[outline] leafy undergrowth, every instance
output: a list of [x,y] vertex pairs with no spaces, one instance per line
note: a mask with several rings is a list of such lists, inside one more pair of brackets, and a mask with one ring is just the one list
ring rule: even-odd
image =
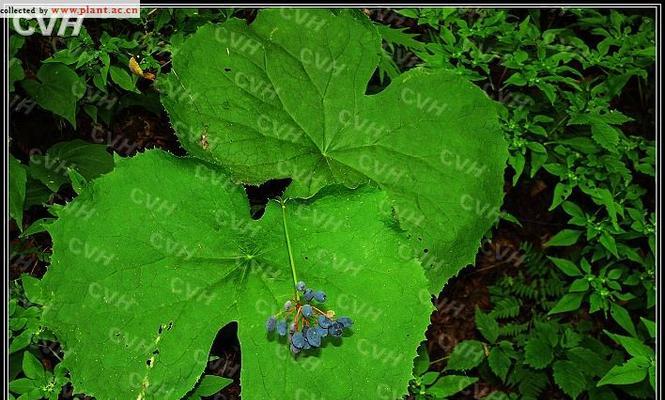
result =
[[[430,399],[654,398],[655,231],[653,114],[654,22],[650,11],[433,9],[379,10],[354,11],[296,10],[161,10],[145,10],[140,22],[87,21],[79,36],[64,37],[53,50],[43,38],[10,35],[12,118],[10,214],[14,220],[10,272],[10,392],[22,398],[168,398],[220,396],[230,398],[400,398]],[[293,296],[297,277],[327,292],[320,311],[352,316],[354,324],[339,338],[331,337],[294,357],[286,337],[265,332],[265,321]],[[504,138],[510,149],[504,207],[499,209],[505,157]],[[56,127],[60,134],[45,133],[43,126]],[[129,158],[112,157],[104,148]],[[483,92],[504,106],[497,108]]]

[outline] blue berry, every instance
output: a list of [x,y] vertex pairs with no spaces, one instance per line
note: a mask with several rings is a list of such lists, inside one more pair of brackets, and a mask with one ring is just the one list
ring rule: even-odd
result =
[[299,353],[302,350],[296,347],[292,344],[290,346],[290,350],[295,354]]
[[314,293],[314,299],[321,303],[325,302],[326,298],[326,296],[325,292],[321,291],[318,291]]
[[276,327],[277,333],[281,336],[285,336],[287,332],[287,324],[285,320],[281,320],[277,322]]
[[266,322],[266,329],[269,333],[270,332],[274,331],[276,323],[276,318],[273,316],[271,316]]
[[301,310],[304,317],[308,318],[312,316],[313,311],[312,307],[308,304],[307,304],[303,306]]
[[289,326],[289,332],[292,333],[296,331],[296,325],[293,321]]
[[296,289],[301,292],[304,291],[306,286],[304,282],[303,281],[299,281],[296,285]]
[[343,326],[342,324],[338,322],[334,322],[331,327],[328,328],[328,331],[331,336],[336,337],[341,337],[343,332]]
[[305,338],[301,332],[297,332],[292,335],[291,340],[292,346],[296,347],[296,348],[300,349],[304,348],[306,343]]
[[306,332],[306,338],[308,343],[313,347],[319,347],[321,343],[321,337],[318,332],[317,329],[308,329]]
[[309,329],[308,327],[304,327],[303,326],[302,333],[304,340],[304,344],[303,349],[309,349],[311,348],[311,344],[307,341],[307,336]]
[[291,300],[287,300],[289,301],[286,301],[284,305],[284,309],[285,311],[289,311],[291,309],[292,305],[292,304]]
[[347,317],[339,317],[337,321],[342,324],[342,325],[344,328],[348,328],[352,326],[353,324],[353,322],[351,318]]
[[316,329],[320,337],[326,337],[328,334],[328,329],[320,326],[319,325]]
[[303,296],[303,297],[306,302],[310,302],[313,298],[314,296],[314,292],[310,289],[305,289]]
[[328,318],[326,316],[320,315],[318,318],[318,323],[321,328],[329,328],[332,324],[333,322]]

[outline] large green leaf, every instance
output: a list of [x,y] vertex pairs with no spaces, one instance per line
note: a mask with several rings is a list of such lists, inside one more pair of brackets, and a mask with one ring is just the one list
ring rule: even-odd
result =
[[85,93],[86,86],[84,81],[76,73],[76,72],[66,65],[61,63],[46,63],[42,65],[37,73],[38,80],[24,80],[21,82],[24,88],[31,97],[43,108],[63,117],[76,128],[76,104],[78,100],[82,98]]
[[368,82],[376,69],[382,49],[380,36],[368,20],[345,11],[334,14],[326,10],[271,9],[262,11],[250,26],[239,20],[231,20],[221,25],[205,25],[182,44],[174,55],[172,73],[161,79],[162,100],[183,146],[191,155],[228,167],[237,181],[256,184],[275,178],[293,178],[287,193],[290,197],[309,197],[333,182],[354,188],[368,181],[376,182],[389,193],[387,208],[392,206],[402,226],[411,232],[415,251],[423,260],[432,291],[438,293],[444,283],[464,266],[473,262],[481,238],[497,217],[502,197],[503,171],[508,151],[497,121],[498,107],[480,89],[450,71],[415,69],[396,77],[390,85],[378,94],[366,95]]
[[[114,171],[91,182],[71,204],[55,211],[59,218],[48,229],[53,239],[52,263],[42,282],[46,297],[44,323],[55,332],[65,347],[65,364],[71,371],[75,390],[103,399],[179,399],[193,387],[205,367],[210,347],[219,329],[236,320],[242,356],[241,382],[243,399],[325,398],[329,399],[374,398],[379,390],[398,396],[405,393],[418,343],[422,341],[432,307],[421,295],[428,285],[418,261],[399,254],[399,247],[408,241],[381,207],[386,193],[367,187],[356,189],[330,188],[310,200],[287,202],[283,210],[277,202],[270,202],[261,220],[251,220],[248,202],[242,188],[230,183],[221,171],[195,159],[180,159],[159,151],[151,151],[128,160],[118,160]],[[294,292],[284,227],[286,223],[298,276],[310,286],[326,290],[329,299],[326,306],[355,319],[351,334],[311,355],[291,356],[287,344],[267,337],[264,323]]]

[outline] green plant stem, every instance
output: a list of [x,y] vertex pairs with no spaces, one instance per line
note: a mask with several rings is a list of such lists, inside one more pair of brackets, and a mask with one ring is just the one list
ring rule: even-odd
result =
[[568,120],[569,117],[566,115],[567,116],[563,116],[556,124],[548,133],[547,135],[549,136],[553,134],[564,122]]
[[280,204],[282,209],[283,225],[285,237],[289,258],[293,281],[294,287],[295,298],[298,302],[299,298],[299,293],[296,287],[298,281],[297,276],[291,243],[286,219],[286,205],[284,200],[280,200]]
[[429,362],[430,365],[432,365],[434,364],[448,359],[450,356],[448,355],[449,356],[442,357],[440,358]]

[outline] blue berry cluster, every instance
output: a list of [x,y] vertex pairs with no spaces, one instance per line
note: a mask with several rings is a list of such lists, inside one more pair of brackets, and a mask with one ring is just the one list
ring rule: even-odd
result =
[[[269,333],[275,332],[280,336],[288,336],[291,351],[296,355],[304,350],[320,347],[323,339],[328,336],[333,337],[341,337],[345,329],[353,326],[353,321],[347,317],[335,318],[335,313],[331,310],[324,311],[319,308],[326,301],[326,294],[322,291],[315,291],[306,287],[305,283],[301,281],[296,284],[297,295],[295,299],[288,300],[284,305],[284,309],[276,315],[270,317],[266,323],[266,328]],[[318,307],[313,303],[320,303]]]

